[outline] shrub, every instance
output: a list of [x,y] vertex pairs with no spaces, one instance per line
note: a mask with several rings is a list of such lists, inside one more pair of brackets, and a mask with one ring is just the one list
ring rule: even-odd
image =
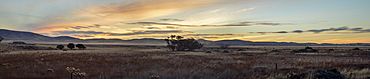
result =
[[333,49],[329,49],[329,51],[336,51]]
[[28,44],[22,41],[16,41],[11,43],[12,44]]
[[0,43],[3,39],[4,41],[4,38],[0,36]]
[[224,50],[223,53],[230,53],[230,51],[226,50]]
[[57,47],[56,48],[60,50],[63,50],[64,49],[64,45],[57,45]]
[[213,53],[210,51],[206,51],[206,53]]
[[305,47],[306,50],[313,49],[312,47]]
[[351,49],[354,50],[362,50],[359,48],[353,48],[355,49]]
[[82,72],[80,69],[72,67],[66,67],[65,69],[67,70],[70,75],[70,79],[77,79],[75,78],[80,79],[86,79],[87,75],[87,73],[86,72]]
[[174,50],[180,51],[184,51],[186,50],[191,51],[195,49],[199,49],[203,47],[203,44],[202,44],[196,40],[192,38],[186,39],[182,39],[185,38],[181,36],[171,35],[172,36],[168,37],[169,38],[164,40],[166,41],[168,45],[166,46],[169,47],[171,50],[176,51]]
[[318,52],[318,50],[314,49],[311,47],[305,47],[305,49],[293,50],[292,52],[298,53],[303,52]]
[[244,49],[239,49],[236,51],[247,51]]
[[85,45],[81,44],[76,44],[76,47],[79,49],[86,49]]
[[269,52],[282,52],[280,50],[274,49]]
[[73,43],[69,43],[67,46],[68,48],[72,50],[73,48],[74,50],[75,46]]

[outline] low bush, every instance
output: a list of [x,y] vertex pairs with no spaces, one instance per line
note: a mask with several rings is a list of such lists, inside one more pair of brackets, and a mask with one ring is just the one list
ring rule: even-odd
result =
[[60,50],[63,50],[64,49],[64,45],[57,45],[57,47],[56,48]]
[[69,43],[67,46],[68,48],[72,50],[73,48],[74,50],[75,46],[73,43]]
[[76,47],[79,49],[86,49],[86,46],[82,44],[76,44]]

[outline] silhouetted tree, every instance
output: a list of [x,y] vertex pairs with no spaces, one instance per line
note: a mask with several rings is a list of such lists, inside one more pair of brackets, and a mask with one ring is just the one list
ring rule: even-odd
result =
[[3,39],[4,41],[4,38],[0,36],[0,43]]
[[305,47],[306,50],[310,49],[314,49],[311,47]]
[[81,44],[76,44],[76,47],[79,49],[86,49],[85,45]]
[[224,50],[223,53],[230,53],[230,51],[226,50]]
[[74,50],[75,46],[73,43],[69,43],[67,46],[68,48],[72,50],[73,48]]
[[206,51],[206,53],[212,53],[212,51]]
[[26,42],[20,41],[15,41],[10,44],[28,44]]
[[60,50],[63,50],[64,49],[64,45],[57,45],[57,47],[56,48]]
[[320,52],[318,50],[314,49],[311,47],[305,47],[305,49],[293,50],[292,52],[298,53],[303,52]]
[[329,49],[329,51],[336,51],[333,49]]
[[171,50],[175,51],[175,50],[179,51],[183,51],[186,50],[191,51],[195,49],[199,49],[203,47],[203,44],[202,44],[196,40],[192,38],[188,39],[182,39],[185,38],[181,36],[171,35],[172,36],[168,37],[169,38],[164,40],[166,41],[168,45],[167,45]]
[[177,41],[178,40],[180,40],[185,37],[180,36],[176,36]]
[[357,48],[351,49],[354,50],[360,50],[362,49],[355,47]]
[[171,35],[170,38],[173,39],[177,36],[175,35]]
[[169,41],[171,40],[170,37],[167,37],[169,38],[164,40],[167,42],[167,47],[173,51],[175,51],[176,46],[173,44],[171,44],[173,43]]

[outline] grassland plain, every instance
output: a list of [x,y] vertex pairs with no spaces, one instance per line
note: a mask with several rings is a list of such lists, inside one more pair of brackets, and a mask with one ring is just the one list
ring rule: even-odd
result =
[[[370,77],[370,57],[368,47],[356,47],[362,50],[353,50],[354,47],[312,47],[320,51],[313,53],[308,52],[296,53],[291,52],[292,50],[305,48],[303,47],[277,46],[257,46],[231,47],[223,49],[216,47],[208,47],[195,51],[184,51],[176,52],[170,51],[163,46],[143,45],[87,45],[88,49],[84,50],[68,50],[66,51],[50,49],[31,49],[25,50],[16,46],[6,45],[2,44],[0,56],[0,79],[70,79],[70,74],[66,68],[71,67],[78,69],[85,74],[81,79],[149,79],[154,77],[162,79],[286,79],[288,74],[310,72],[318,69],[335,68],[347,77],[355,79],[361,79]],[[48,44],[49,45],[33,45],[47,48],[57,46]]]

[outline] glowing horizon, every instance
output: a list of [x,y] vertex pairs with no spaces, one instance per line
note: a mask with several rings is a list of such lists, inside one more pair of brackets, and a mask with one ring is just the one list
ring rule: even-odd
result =
[[266,0],[111,0],[107,1],[99,0],[82,0],[78,1],[72,0],[4,0],[0,4],[0,29],[7,29],[29,31],[51,36],[70,36],[83,39],[100,38],[132,39],[141,38],[164,38],[170,35],[181,35],[188,37],[211,40],[224,40],[235,39],[253,41],[303,42],[326,43],[370,43],[370,15],[370,9],[368,9],[370,1],[366,0],[353,0],[349,1],[327,0]]

